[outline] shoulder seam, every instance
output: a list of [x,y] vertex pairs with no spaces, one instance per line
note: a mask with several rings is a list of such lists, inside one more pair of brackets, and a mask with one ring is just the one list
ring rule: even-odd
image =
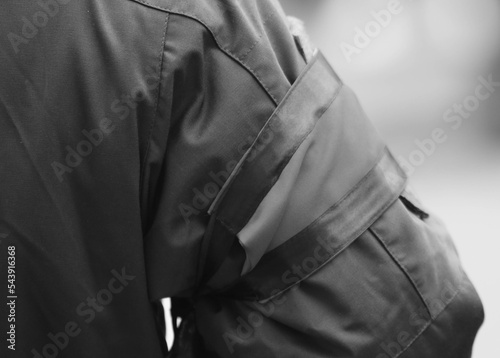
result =
[[212,28],[202,20],[193,14],[185,13],[181,11],[172,10],[165,7],[159,6],[143,0],[131,0],[144,5],[148,7],[152,8],[172,14],[178,14],[176,15],[187,17],[192,19],[203,25],[210,33],[214,40],[218,48],[231,58],[237,62],[248,71],[250,72],[260,85],[265,91],[268,96],[272,99],[273,103],[277,106],[279,102],[255,71],[244,62],[229,49],[222,46],[219,41]]

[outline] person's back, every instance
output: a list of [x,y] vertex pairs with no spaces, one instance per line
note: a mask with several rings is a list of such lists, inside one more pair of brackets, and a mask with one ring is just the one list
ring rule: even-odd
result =
[[150,304],[147,294],[141,222],[140,183],[141,158],[145,155],[158,95],[157,91],[165,31],[166,14],[129,1],[8,1],[0,3],[0,59],[0,159],[1,177],[0,194],[1,232],[8,235],[2,242],[2,257],[10,245],[15,245],[16,343],[14,357],[162,357],[163,337],[156,325],[155,317],[162,317],[161,308]]
[[[15,356],[76,357],[160,357],[165,343],[161,329],[163,314],[159,301],[151,305],[147,289],[145,256],[150,258],[149,266],[161,264],[166,270],[152,269],[151,285],[162,289],[154,298],[183,294],[192,289],[201,229],[202,216],[190,218],[195,232],[186,233],[184,217],[177,207],[157,208],[159,202],[191,202],[197,173],[207,173],[213,162],[198,163],[197,147],[188,141],[209,141],[202,150],[215,152],[222,143],[239,141],[248,132],[238,129],[242,122],[255,129],[272,114],[277,100],[264,91],[258,80],[228,53],[236,42],[232,34],[225,44],[217,44],[208,29],[194,19],[155,8],[170,3],[158,0],[156,5],[126,0],[65,0],[9,1],[0,3],[0,173],[0,211],[3,257],[10,246],[15,246],[16,259],[15,276],[16,315]],[[239,45],[250,47],[263,21],[259,18],[243,19],[272,7],[248,2],[248,6],[230,8],[231,3],[212,6],[204,2],[214,20],[219,19],[220,37],[238,28],[247,30]],[[269,59],[280,73],[271,90],[274,96],[283,96],[289,84],[300,68],[299,56],[287,56],[293,42],[290,35],[289,44],[281,43],[280,59]],[[159,230],[145,240],[159,241],[145,254],[143,235],[154,225]],[[252,97],[256,111],[240,114],[242,100]],[[288,73],[281,72],[277,61],[286,63]],[[204,133],[202,126],[210,121],[211,133]],[[185,180],[181,172],[195,168]],[[229,115],[240,120],[228,125]],[[2,259],[2,276],[8,269]],[[170,136],[174,130],[187,135]],[[170,161],[169,172],[164,172],[165,163]],[[185,240],[180,248],[175,240]],[[239,57],[248,50],[241,47]],[[167,146],[172,149],[164,159]],[[240,21],[232,25],[228,18]],[[184,123],[174,123],[182,116]],[[178,152],[191,146],[186,153]]]
[[[20,357],[163,357],[166,353],[162,297],[187,298],[196,314],[196,329],[187,312],[183,327],[203,340],[180,342],[219,357],[292,356],[329,357],[333,355],[349,357],[467,357],[483,315],[479,300],[462,271],[448,237],[434,219],[429,217],[404,193],[406,178],[365,117],[353,93],[343,84],[319,52],[311,60],[292,33],[276,0],[151,0],[64,0],[8,1],[0,3],[0,236],[4,256],[0,272],[12,274],[8,303],[0,314],[14,317],[6,351]],[[262,315],[258,303],[277,303]],[[445,345],[454,336],[461,343]]]

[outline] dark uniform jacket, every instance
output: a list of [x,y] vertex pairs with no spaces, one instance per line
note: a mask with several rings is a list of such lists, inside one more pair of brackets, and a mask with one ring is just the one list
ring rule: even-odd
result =
[[207,357],[264,357],[453,358],[470,357],[473,340],[483,318],[481,303],[460,265],[453,244],[439,221],[422,207],[406,189],[405,175],[370,125],[351,90],[343,84],[319,51],[310,59],[290,30],[277,0],[1,0],[0,7],[0,235],[2,291],[1,309],[2,357],[27,357],[158,358],[166,356],[163,311],[159,300],[165,297],[185,298],[191,306],[190,317],[197,332],[190,344]]

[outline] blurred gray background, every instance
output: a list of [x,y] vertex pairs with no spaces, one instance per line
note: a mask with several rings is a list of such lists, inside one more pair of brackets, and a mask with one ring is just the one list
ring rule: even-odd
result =
[[[301,18],[305,23],[312,40],[324,53],[345,83],[356,91],[364,108],[398,158],[406,163],[413,187],[427,207],[443,219],[454,237],[466,270],[477,288],[485,306],[486,320],[478,336],[474,352],[474,358],[500,357],[500,279],[500,234],[496,225],[500,215],[500,87],[492,87],[488,92],[485,86],[476,94],[476,88],[490,78],[500,82],[500,0],[402,0],[398,1],[382,0],[280,0],[287,14]],[[440,130],[439,141],[432,140],[432,132]],[[369,22],[378,21],[379,26]]]

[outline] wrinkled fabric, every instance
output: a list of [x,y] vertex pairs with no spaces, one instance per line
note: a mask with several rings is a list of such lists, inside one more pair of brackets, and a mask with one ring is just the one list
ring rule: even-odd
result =
[[[35,2],[6,0],[0,3],[0,246],[3,255],[15,255],[15,351],[8,351],[13,357],[164,357],[167,353],[161,297],[185,298],[195,306],[188,319],[197,329],[191,350],[221,357],[394,357],[469,357],[475,334],[482,321],[482,307],[474,289],[462,271],[451,241],[440,223],[432,216],[421,223],[419,204],[404,198],[405,178],[367,121],[353,93],[343,84],[319,52],[313,58],[301,39],[293,36],[277,0],[185,0],[43,0]],[[317,248],[310,244],[321,238],[334,245],[320,256],[329,261],[302,276],[288,270]],[[270,300],[278,306],[259,315],[254,311]],[[7,261],[0,261],[1,276],[8,271]],[[443,293],[436,290],[448,282],[452,285]],[[459,344],[450,345],[454,337],[461,337]],[[0,314],[7,317],[5,305]]]
[[[173,295],[188,296],[195,292],[198,263],[210,198],[199,197],[208,181],[218,188],[225,179],[232,160],[238,161],[306,63],[298,53],[284,16],[276,2],[260,1],[147,2],[123,0],[48,0],[35,2],[6,0],[0,4],[0,231],[2,258],[12,244],[16,249],[16,350],[13,356],[30,357],[40,354],[73,357],[159,357],[165,354],[163,311],[158,299]],[[53,334],[68,343],[62,349],[53,342]],[[7,262],[1,259],[1,275],[7,274]],[[7,315],[5,304],[0,310],[2,317]]]
[[[299,77],[267,125],[274,137],[252,162],[245,162],[232,180],[232,185],[249,189],[228,191],[213,214],[223,219],[229,228],[242,228],[239,235],[248,257],[252,255],[256,263],[240,277],[236,278],[227,273],[235,266],[230,256],[209,283],[211,291],[195,301],[197,324],[208,350],[222,357],[254,357],[258,355],[273,357],[355,357],[359,358],[414,357],[450,357],[470,358],[474,339],[484,317],[481,301],[463,270],[453,242],[442,223],[425,209],[408,191],[406,175],[367,120],[354,95],[339,79],[322,55],[318,54]],[[288,228],[293,227],[287,238],[274,241],[280,231],[266,223],[265,211],[274,213]],[[318,153],[322,150],[338,153],[342,158],[323,162],[304,156],[303,150]],[[336,128],[342,138],[331,142],[321,140],[327,124]],[[247,224],[241,218],[252,212],[255,204],[248,192],[266,195]],[[274,186],[266,192],[265,183],[274,177],[274,169],[283,167],[284,160],[285,166]],[[284,189],[291,188],[284,205],[276,205],[276,193]],[[333,190],[327,184],[313,185],[324,176],[338,184]],[[311,187],[296,179],[303,171]],[[319,192],[314,209],[309,202]],[[313,141],[321,150],[313,151]],[[327,159],[331,154],[317,154]],[[256,173],[263,173],[260,182]],[[294,151],[290,158],[289,147]]]

